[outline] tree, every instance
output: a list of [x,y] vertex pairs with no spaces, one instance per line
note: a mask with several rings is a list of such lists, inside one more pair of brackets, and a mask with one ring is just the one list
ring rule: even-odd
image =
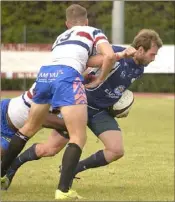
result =
[[134,37],[139,30],[143,28],[148,28],[156,30],[158,32],[164,43],[170,44],[174,44],[174,26],[175,20],[174,22],[175,16],[175,2],[169,2],[171,1],[163,2],[141,1],[139,2],[126,2],[125,5],[125,43],[131,43]]
[[[113,2],[111,1],[48,1],[1,1],[1,11],[2,16],[1,20],[2,24],[1,23],[2,43],[21,43],[25,42],[25,32],[24,28],[26,27],[26,43],[52,43],[58,35],[66,29],[65,24],[65,11],[68,6],[73,3],[77,3],[87,8],[88,11],[89,25],[102,29],[109,39],[111,41],[112,8]],[[124,23],[125,27],[125,43],[131,43],[134,37],[139,30],[143,28],[148,28],[155,29],[160,35],[165,44],[174,44],[174,36],[175,2],[167,1],[163,2],[141,1],[125,1],[125,19]]]

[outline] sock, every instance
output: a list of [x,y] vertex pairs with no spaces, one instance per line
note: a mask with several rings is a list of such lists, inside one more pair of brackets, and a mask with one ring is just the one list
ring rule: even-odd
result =
[[106,160],[104,156],[103,150],[99,150],[98,152],[83,160],[79,162],[76,168],[75,172],[71,181],[70,180],[69,188],[71,188],[73,183],[73,180],[76,174],[80,172],[84,171],[88,169],[93,168],[104,166],[108,164],[109,164]]
[[10,166],[13,161],[22,150],[24,147],[29,138],[25,136],[21,133],[18,130],[14,136],[13,136],[11,140],[8,148],[3,156],[1,164],[1,177],[3,177],[6,173],[7,170]]
[[70,182],[71,182],[74,175],[75,170],[80,158],[82,151],[80,147],[77,144],[73,143],[69,143],[64,153],[62,163],[62,168],[61,172],[60,181],[58,185],[58,189],[62,191],[63,192],[68,192],[69,190]]
[[7,171],[7,174],[6,174],[10,181],[12,180],[15,174],[19,168],[21,166],[25,163],[29,161],[37,160],[41,158],[37,156],[35,150],[37,144],[33,144],[31,147],[26,150],[15,159],[12,163],[10,167]]
[[99,150],[98,152],[83,160],[79,162],[77,166],[75,172],[75,176],[78,173],[91,168],[95,168],[107,165],[109,163],[106,160],[104,155],[103,150]]

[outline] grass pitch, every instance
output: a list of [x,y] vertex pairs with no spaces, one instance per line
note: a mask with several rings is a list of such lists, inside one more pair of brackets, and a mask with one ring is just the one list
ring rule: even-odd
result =
[[[90,201],[96,200],[103,201],[174,201],[174,101],[166,98],[144,98],[136,97],[135,102],[128,118],[118,120],[123,131],[125,150],[125,156],[121,159],[105,167],[88,170],[79,174],[80,180],[74,182],[73,188],[81,195]],[[60,165],[63,152],[60,152],[56,157],[48,158],[44,158],[40,160],[27,163],[19,170],[8,191],[1,191],[1,201],[53,201],[56,187],[59,179],[58,166]],[[84,158],[96,151],[103,148],[102,144],[95,137],[88,129],[88,141],[81,158]],[[30,140],[26,147],[28,147],[35,142],[40,142],[46,140],[50,132],[47,128],[38,133],[35,137]]]

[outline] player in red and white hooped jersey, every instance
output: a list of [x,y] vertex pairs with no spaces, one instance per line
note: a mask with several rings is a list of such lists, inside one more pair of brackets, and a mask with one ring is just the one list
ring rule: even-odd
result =
[[[65,151],[63,158],[63,168],[58,185],[58,188],[55,193],[55,199],[59,200],[72,199],[77,199],[78,195],[72,192],[69,187],[70,181],[72,180],[74,171],[79,160],[84,146],[86,142],[87,134],[86,136],[87,114],[87,102],[86,95],[83,83],[83,78],[82,74],[86,67],[86,64],[93,50],[94,46],[96,46],[98,52],[104,56],[100,75],[91,83],[87,86],[92,88],[103,82],[113,66],[116,57],[113,50],[105,36],[101,39],[98,35],[99,30],[97,28],[87,27],[88,24],[87,13],[86,9],[79,5],[75,4],[68,7],[66,11],[66,23],[68,30],[66,31],[58,37],[52,48],[52,56],[53,56],[51,64],[42,66],[37,77],[34,96],[33,97],[33,102],[31,106],[29,117],[23,127],[19,129],[13,137],[6,152],[5,158],[2,159],[1,170],[1,175],[2,181],[7,170],[14,159],[21,151],[29,139],[36,134],[36,133],[41,127],[44,120],[48,113],[49,107],[59,108],[64,118],[65,123],[69,133],[70,138],[68,146]],[[82,36],[80,32],[84,33]]]
[[[104,42],[108,42],[106,37],[102,32],[102,31],[93,27],[87,26],[75,26],[58,36],[52,47],[52,58],[53,62],[52,62],[54,65],[59,64],[65,64],[65,65],[73,67],[75,69],[81,74],[85,71],[86,67],[86,61],[88,60],[89,56],[93,54],[93,49],[99,45],[99,44]],[[69,52],[67,49],[67,44],[69,47]]]

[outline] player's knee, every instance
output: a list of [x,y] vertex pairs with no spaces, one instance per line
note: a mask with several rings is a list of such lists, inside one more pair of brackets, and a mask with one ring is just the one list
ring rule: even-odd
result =
[[114,147],[116,148],[111,148],[110,150],[112,154],[112,160],[114,161],[119,159],[123,157],[124,155],[124,148],[122,147]]
[[122,148],[117,149],[115,151],[115,155],[117,158],[118,159],[123,157],[124,155],[124,149]]
[[74,135],[70,136],[70,141],[69,142],[77,144],[80,148],[83,148],[85,144],[87,139],[87,135],[85,134],[83,135]]

